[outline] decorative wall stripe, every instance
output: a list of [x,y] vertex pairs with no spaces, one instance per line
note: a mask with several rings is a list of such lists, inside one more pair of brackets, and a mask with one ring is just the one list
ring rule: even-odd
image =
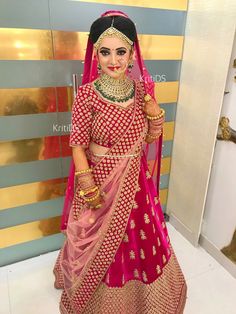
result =
[[42,238],[35,240],[22,243],[21,244],[12,246],[6,247],[0,250],[0,266],[8,265],[9,264],[22,260],[52,251],[59,249],[65,239],[65,236],[61,233],[57,233],[57,234],[46,236]]
[[147,2],[146,0],[70,0],[73,1],[87,2],[94,3],[112,4],[119,5],[123,5],[135,7],[135,6],[147,8],[157,8],[161,9],[180,10],[186,10],[187,8],[187,0],[164,0],[166,1],[160,0],[151,0]]

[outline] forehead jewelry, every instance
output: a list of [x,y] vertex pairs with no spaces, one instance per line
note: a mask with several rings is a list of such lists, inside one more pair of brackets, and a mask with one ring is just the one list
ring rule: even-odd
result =
[[131,41],[128,37],[113,26],[114,22],[114,17],[113,17],[111,26],[107,29],[99,36],[98,40],[94,43],[94,46],[97,50],[100,45],[101,41],[106,37],[111,37],[115,36],[122,40],[126,45],[126,48],[127,46],[129,50],[131,45],[132,46],[133,45],[133,41]]

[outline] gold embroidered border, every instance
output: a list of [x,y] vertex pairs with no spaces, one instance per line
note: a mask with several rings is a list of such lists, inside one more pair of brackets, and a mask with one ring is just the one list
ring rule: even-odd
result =
[[[119,205],[115,204],[114,209],[109,222],[102,232],[101,238],[96,245],[92,257],[86,265],[78,279],[70,290],[71,300],[73,302],[74,306],[78,310],[82,309],[86,304],[99,284],[111,262],[121,240],[122,240],[130,210],[132,209],[132,202],[134,191],[128,202],[127,206],[123,206],[123,217],[121,217],[122,208],[118,209]],[[134,181],[129,183],[129,187],[137,182],[139,174],[140,156],[129,161],[124,175],[125,181]],[[136,117],[136,123],[141,123],[140,127],[142,131],[138,138],[136,145],[132,148],[131,152],[134,153],[136,148],[140,149],[145,138],[146,128],[143,128],[144,120],[140,107],[139,112]],[[119,191],[123,187],[127,190],[126,182],[121,182]],[[126,175],[131,167],[132,176]],[[124,193],[120,193],[126,198],[127,198],[128,193],[124,191]],[[122,203],[120,197],[117,197],[117,203]],[[122,142],[119,149],[122,151],[123,147]],[[121,226],[117,229],[118,221]],[[115,238],[110,242],[110,237]],[[131,137],[132,139],[133,133],[130,134]],[[137,126],[134,120],[134,124]]]
[[182,314],[185,306],[187,295],[187,287],[186,282],[179,264],[171,245],[169,246],[172,252],[170,260],[163,269],[163,273],[153,282],[149,284],[146,284],[138,280],[131,280],[122,287],[108,287],[105,283],[101,282],[98,288],[83,311],[79,312],[74,312],[68,298],[64,292],[60,303],[61,313],[66,314],[80,314],[78,313],[89,314],[93,313],[100,314],[135,314],[139,313],[146,314]]

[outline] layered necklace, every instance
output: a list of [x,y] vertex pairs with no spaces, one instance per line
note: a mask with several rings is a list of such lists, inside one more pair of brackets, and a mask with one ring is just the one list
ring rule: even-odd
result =
[[101,76],[94,81],[94,85],[96,89],[102,96],[110,101],[115,102],[125,102],[132,98],[134,98],[133,97],[135,93],[135,89],[133,80],[127,77],[120,79],[115,79],[108,75],[104,73]]

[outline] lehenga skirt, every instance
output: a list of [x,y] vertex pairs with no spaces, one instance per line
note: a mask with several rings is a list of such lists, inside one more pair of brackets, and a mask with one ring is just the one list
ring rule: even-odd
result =
[[[148,169],[147,160],[142,160],[136,193],[124,236],[111,264],[91,298],[82,312],[86,314],[153,314],[175,314],[183,313],[187,295],[187,288],[185,279],[173,249],[171,245],[159,198],[155,190],[154,183]],[[61,296],[60,309],[61,313],[65,313],[76,314],[68,296],[64,288]],[[60,253],[54,268],[54,273],[56,277],[55,288],[63,288],[63,278],[60,266]]]

